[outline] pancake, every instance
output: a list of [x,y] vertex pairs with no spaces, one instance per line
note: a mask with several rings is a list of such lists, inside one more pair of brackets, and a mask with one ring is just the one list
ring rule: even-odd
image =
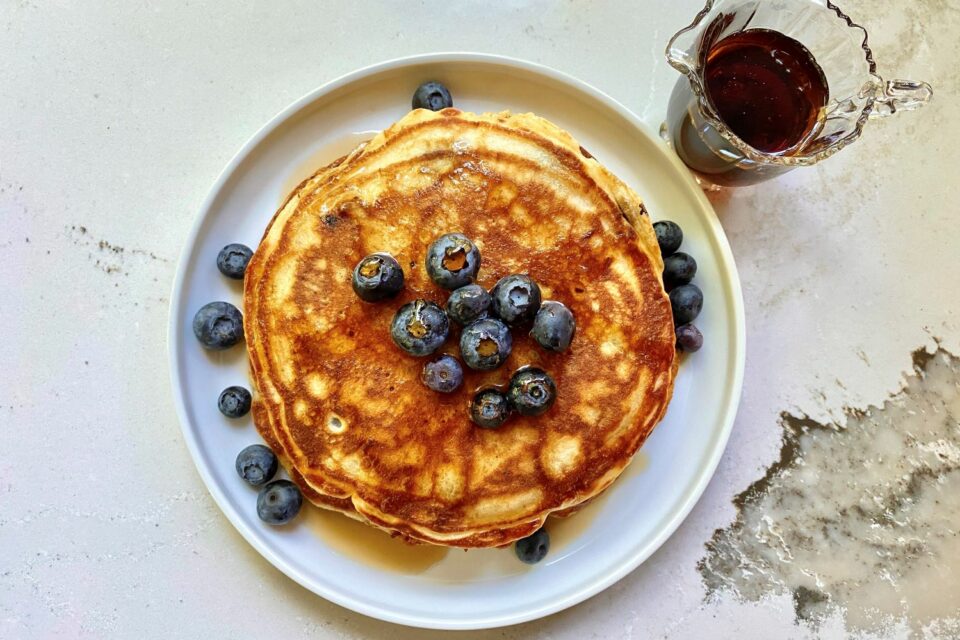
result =
[[[418,109],[299,185],[274,217],[245,273],[244,326],[255,391],[254,423],[309,500],[367,522],[411,541],[462,547],[500,546],[536,531],[550,514],[568,513],[606,489],[624,469],[667,409],[676,369],[672,315],[661,277],[663,264],[654,233],[639,196],[596,161],[567,132],[532,114],[471,114],[448,108],[437,113]],[[424,360],[404,354],[390,340],[389,325],[396,310],[411,299],[426,298],[443,305],[449,293],[432,284],[422,265],[428,244],[439,235],[462,231],[476,243],[483,257],[477,283],[487,288],[509,273],[528,273],[541,285],[544,299],[561,300],[575,315],[578,331],[568,352],[545,352],[523,331],[513,330],[514,350],[502,368],[487,372],[465,371],[463,388],[447,396],[428,390],[419,379]],[[497,430],[480,429],[468,418],[468,406],[476,388],[506,384],[516,368],[535,365],[549,372],[559,388],[554,406],[540,417],[514,416]],[[360,302],[351,288],[351,269],[365,255],[377,252],[391,253],[405,269],[405,288],[396,299],[374,304]],[[441,351],[459,355],[455,328]]]

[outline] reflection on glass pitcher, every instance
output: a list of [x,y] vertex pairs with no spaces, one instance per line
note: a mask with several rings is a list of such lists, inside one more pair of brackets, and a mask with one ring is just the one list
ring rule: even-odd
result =
[[664,134],[682,160],[706,182],[722,186],[743,186],[766,180],[798,166],[808,166],[825,159],[859,138],[867,119],[916,108],[932,99],[932,89],[927,83],[898,80],[884,81],[877,73],[866,32],[829,0],[708,0],[693,22],[672,37],[665,50],[669,63],[682,74],[671,95]]

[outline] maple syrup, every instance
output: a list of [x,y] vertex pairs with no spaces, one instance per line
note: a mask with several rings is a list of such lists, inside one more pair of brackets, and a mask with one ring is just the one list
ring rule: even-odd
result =
[[304,509],[303,520],[326,545],[337,553],[365,565],[394,573],[414,575],[423,573],[444,559],[449,548],[431,545],[414,545],[393,537],[381,530],[336,512],[316,507]]
[[[435,576],[461,580],[474,579],[487,570],[501,576],[520,569],[529,569],[515,560],[512,545],[502,549],[479,549],[470,551],[470,561],[447,563],[443,562],[454,549],[426,544],[409,544],[381,530],[338,513],[311,506],[301,516],[304,523],[333,551],[364,565],[389,572],[410,575],[421,574],[436,567]],[[612,493],[608,489],[568,517],[549,517],[545,526],[551,537],[551,549],[555,552],[576,550],[568,548],[577,541],[586,542],[584,535],[601,511]],[[649,457],[640,450],[617,482],[644,472],[649,467]]]
[[[753,148],[763,153],[788,156],[816,137],[822,126],[830,89],[825,74],[807,48],[796,40],[776,31],[765,29],[749,29],[725,37],[713,44],[701,59],[704,92],[718,117],[731,131]],[[667,125],[675,150],[689,167],[711,182],[726,186],[753,184],[785,169],[781,167],[745,167],[741,162],[742,154],[726,141],[697,110],[696,100],[685,78],[677,84],[670,102]]]
[[825,75],[811,54],[800,42],[776,31],[765,29],[749,29],[724,38],[711,47],[706,58],[704,74],[708,98],[722,121],[739,137],[752,147],[766,153],[783,153],[807,140],[817,127],[821,110],[826,106],[829,93]]
[[[550,535],[552,551],[560,551],[577,541],[586,541],[584,535],[599,514],[603,509],[606,502],[612,494],[613,486],[591,500],[576,512],[566,517],[552,516],[547,519],[545,526]],[[649,465],[649,459],[643,451],[639,451],[635,455],[631,463],[616,482],[621,482],[629,477],[643,473]]]

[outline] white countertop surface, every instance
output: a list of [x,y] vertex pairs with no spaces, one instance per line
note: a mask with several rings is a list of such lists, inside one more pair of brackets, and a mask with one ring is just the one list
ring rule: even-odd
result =
[[[677,74],[662,59],[666,39],[695,15],[700,3],[534,1],[193,3],[49,3],[11,0],[0,4],[0,319],[8,340],[0,355],[0,638],[191,638],[195,637],[430,638],[443,635],[381,623],[330,604],[285,578],[242,540],[209,497],[183,443],[172,403],[166,348],[168,299],[178,253],[202,201],[221,169],[253,132],[290,102],[336,76],[384,59],[433,51],[467,50],[509,55],[546,64],[583,79],[623,102],[656,130]],[[960,159],[960,4],[955,0],[876,4],[857,0],[842,6],[868,28],[881,75],[930,81],[936,98],[921,111],[870,123],[863,140],[817,167],[796,171],[764,185],[711,195],[738,262],[747,312],[747,365],[741,408],[727,451],[709,488],[679,531],[645,564],[603,594],[550,618],[510,628],[463,634],[480,638],[924,637],[960,637],[960,363],[946,352],[960,354],[960,197],[955,185]],[[913,378],[914,351],[944,349]]]

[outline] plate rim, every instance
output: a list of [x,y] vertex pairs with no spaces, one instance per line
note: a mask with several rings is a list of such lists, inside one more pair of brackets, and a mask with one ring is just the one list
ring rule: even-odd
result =
[[[314,594],[357,613],[388,622],[425,629],[470,630],[493,628],[522,623],[548,616],[580,603],[608,588],[640,566],[673,535],[700,499],[713,476],[727,446],[742,395],[746,348],[745,312],[741,285],[732,250],[714,209],[692,176],[677,156],[668,150],[646,123],[619,101],[582,80],[546,65],[508,56],[476,52],[452,51],[403,56],[368,65],[341,75],[308,92],[277,113],[254,133],[231,158],[218,175],[202,203],[180,250],[168,308],[167,346],[171,385],[180,429],[197,471],[221,512],[248,543],[278,570]],[[291,118],[326,95],[369,76],[400,68],[431,63],[477,63],[514,68],[539,75],[569,87],[602,103],[655,143],[663,159],[671,164],[706,213],[705,222],[711,230],[727,274],[722,280],[731,290],[734,348],[731,376],[727,381],[729,399],[725,406],[717,443],[706,464],[697,471],[695,483],[657,535],[613,571],[592,580],[568,594],[536,609],[505,615],[450,621],[413,615],[400,615],[395,610],[378,608],[318,585],[276,554],[228,507],[230,501],[205,465],[199,464],[203,457],[189,421],[183,395],[176,341],[184,326],[177,313],[184,291],[189,254],[216,199],[238,167],[260,143]]]

